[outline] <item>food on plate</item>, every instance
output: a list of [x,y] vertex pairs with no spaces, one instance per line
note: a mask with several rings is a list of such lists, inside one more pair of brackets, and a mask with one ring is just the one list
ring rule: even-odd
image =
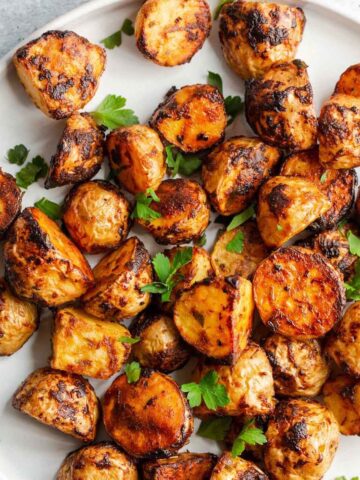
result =
[[268,480],[269,478],[256,464],[237,456],[233,456],[230,452],[224,452],[218,461],[209,480]]
[[[247,434],[256,435],[258,441],[257,435],[260,431],[262,436],[266,430],[269,418],[269,415],[259,415],[254,417],[243,416],[235,417],[231,417],[231,421],[229,429],[227,432],[224,440],[225,448],[231,450],[234,448],[236,453],[237,442],[238,438],[242,438],[244,433],[246,438]],[[245,442],[243,454],[242,454],[245,459],[258,462],[263,465],[263,455],[266,442],[262,443],[266,438],[260,440],[262,441],[251,442],[252,444]]]
[[217,458],[216,456],[209,453],[196,453],[184,452],[172,457],[153,460],[144,463],[142,467],[144,480],[186,480],[190,479],[203,480],[209,480]]
[[2,239],[10,226],[13,222],[21,210],[22,196],[21,189],[17,186],[15,178],[11,175],[5,172],[0,167],[0,239]]

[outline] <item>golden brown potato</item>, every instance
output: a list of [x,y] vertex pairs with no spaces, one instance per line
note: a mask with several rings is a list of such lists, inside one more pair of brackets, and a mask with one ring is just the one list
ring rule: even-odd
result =
[[122,341],[123,337],[131,337],[128,329],[119,324],[98,319],[78,309],[72,308],[66,308],[57,311],[54,320],[54,326],[52,340],[52,350],[51,367],[56,369],[100,379],[106,379],[119,371],[129,357],[131,348],[130,344]]
[[110,442],[101,442],[96,444],[83,447],[68,455],[63,462],[55,480],[138,480],[138,475],[136,467],[129,457],[122,452],[115,445]]
[[294,480],[320,480],[331,465],[338,446],[339,438],[339,429],[334,416],[327,408],[314,400],[293,399],[287,401],[283,401],[277,406],[274,416],[270,421],[266,434],[268,441],[265,450],[265,466],[272,479],[277,480],[289,479]]
[[104,70],[106,61],[106,54],[104,49],[71,31],[61,31],[53,30],[46,33],[17,50],[14,56],[13,61],[21,82],[37,107],[44,113],[52,118],[59,119],[68,117],[74,112],[81,109],[92,99],[96,92],[99,80]]
[[230,67],[244,79],[259,78],[276,63],[293,61],[298,47],[301,41],[305,25],[305,16],[302,9],[274,3],[242,1],[231,3],[225,4],[221,11],[219,33],[221,43],[224,56]]
[[33,301],[43,306],[55,307],[71,302],[82,296],[93,283],[93,274],[86,260],[76,247],[62,232],[57,224],[37,208],[30,207],[25,209],[17,219],[13,225],[4,246],[5,268],[5,275],[13,290],[22,298]]
[[83,305],[86,312],[99,318],[114,321],[121,321],[127,318],[131,318],[141,312],[149,305],[151,297],[149,293],[142,292],[141,288],[146,285],[151,284],[153,280],[153,276],[150,256],[143,243],[136,237],[131,237],[122,243],[119,248],[103,257],[94,269],[95,282],[95,286],[89,290],[83,297]]
[[245,347],[252,328],[254,306],[251,282],[239,276],[224,278],[218,277],[195,284],[190,290],[184,291],[175,304],[174,311],[174,322],[184,340],[203,354],[212,359],[214,363],[234,364]]
[[227,123],[227,118],[223,96],[217,88],[210,85],[196,84],[197,85],[185,86],[178,90],[170,90],[165,99],[159,106],[152,116],[151,121],[151,126],[158,131],[161,137],[167,142],[178,147],[181,150],[187,153],[194,153],[211,147],[222,140],[224,136]]
[[253,79],[246,81],[245,105],[246,117],[250,125],[263,141],[271,145],[292,151],[306,150],[311,148],[316,144],[317,136],[317,119],[313,101],[313,91],[308,77],[306,65],[297,59],[292,62],[274,65],[271,69],[267,71],[260,80]]
[[356,64],[351,66],[341,75],[339,80],[336,85],[335,89],[335,93],[339,93],[347,95],[355,96],[356,97],[360,97],[360,83],[359,78],[360,68],[360,64]]
[[39,317],[37,308],[34,304],[22,300],[13,295],[4,279],[0,277],[0,356],[8,356],[18,351],[37,329]]
[[329,380],[325,384],[323,390],[323,395],[325,404],[333,413],[339,425],[340,432],[344,435],[360,435],[360,381],[349,376],[345,375],[341,375]]
[[136,17],[135,26],[136,45],[144,56],[158,65],[169,67],[175,66],[190,62],[192,58],[202,47],[211,30],[211,13],[207,1],[203,0],[146,0],[141,7]]
[[91,254],[104,252],[118,247],[123,240],[125,240],[130,228],[130,206],[127,200],[117,187],[108,182],[100,180],[94,180],[94,181],[83,183],[74,187],[66,197],[63,212],[63,221],[67,231],[74,242],[78,246],[81,251]]
[[139,380],[134,383],[129,383],[125,374],[119,376],[112,384],[105,394],[103,406],[104,421],[106,430],[110,437],[117,443],[129,454],[135,457],[152,458],[163,455],[168,456],[177,452],[187,441],[193,430],[193,417],[187,401],[180,389],[173,379],[161,373],[148,370],[142,370]]
[[295,340],[307,340],[325,335],[340,320],[345,303],[345,294],[341,276],[335,268],[320,255],[299,247],[280,248],[273,253],[259,265],[254,275],[253,286],[255,303],[264,325],[275,332]]
[[49,171],[45,183],[45,188],[52,188],[69,184],[76,183],[88,180],[94,176],[99,170],[104,158],[104,133],[97,125],[90,115],[86,113],[74,113],[68,119],[63,133],[58,144],[56,154],[52,156]]
[[294,339],[294,341],[277,334],[273,334],[268,337],[264,344],[264,349],[268,357],[272,367],[276,394],[291,397],[304,396],[308,397],[317,396],[330,373],[329,365],[325,356],[323,355],[320,343],[315,339],[304,341]]
[[230,452],[224,452],[216,465],[210,478],[210,480],[269,480],[269,477],[252,462],[251,462],[239,457],[233,457]]
[[133,126],[122,127],[114,130],[107,136],[107,149],[110,161],[110,165],[117,181],[128,191],[133,194],[144,192],[150,188],[156,190],[161,182],[166,172],[164,147],[157,132],[151,128],[145,125],[131,125]]
[[200,238],[208,225],[210,217],[210,211],[205,192],[196,181],[180,178],[182,179],[169,179],[162,182],[156,192],[160,200],[159,202],[152,201],[150,205],[151,209],[159,213],[161,216],[153,220],[137,219],[137,222],[144,228],[149,231],[159,244],[173,244],[187,243]]
[[21,189],[17,185],[14,177],[11,175],[5,172],[4,173],[0,167],[0,240],[3,238],[8,229],[15,219],[21,210],[22,196]]
[[187,480],[191,479],[202,480],[209,480],[217,458],[216,456],[209,453],[205,453],[199,454],[195,453],[185,452],[169,458],[163,459],[159,459],[147,462],[142,467],[144,480]]
[[53,427],[61,431],[85,442],[93,441],[96,435],[97,423],[99,416],[99,403],[94,390],[90,383],[81,376],[48,368],[40,368],[29,375],[15,393],[12,402],[14,408],[45,424]]
[[213,150],[208,156],[202,168],[202,178],[204,187],[215,210],[223,215],[232,215],[238,213],[248,207],[253,200],[262,183],[269,177],[273,168],[281,158],[281,154],[278,149],[266,145],[256,138],[242,136],[229,139]]

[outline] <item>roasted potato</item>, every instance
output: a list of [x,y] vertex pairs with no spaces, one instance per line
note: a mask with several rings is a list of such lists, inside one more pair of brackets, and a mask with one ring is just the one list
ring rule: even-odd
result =
[[138,480],[137,468],[130,458],[126,455],[111,442],[102,442],[91,445],[78,449],[67,456],[61,466],[55,480]]
[[304,230],[316,220],[328,211],[331,207],[331,203],[327,197],[314,183],[309,180],[297,177],[276,176],[268,180],[260,189],[258,205],[257,222],[260,233],[265,243],[269,247],[279,247]]
[[217,458],[214,454],[206,453],[199,454],[195,453],[185,452],[169,458],[155,460],[144,463],[142,467],[144,480],[187,480],[191,479],[202,480],[209,480]]
[[94,287],[89,289],[82,299],[83,305],[86,312],[99,318],[114,321],[121,321],[125,319],[133,317],[142,311],[149,305],[151,298],[150,294],[140,291],[142,287],[152,283],[153,276],[150,256],[143,243],[136,237],[131,237],[122,243],[119,248],[103,257],[94,269],[95,283]]
[[206,356],[211,358],[214,362],[231,365],[235,364],[241,352],[245,349],[252,326],[254,307],[251,282],[239,276],[223,278],[219,277],[195,284],[190,290],[184,291],[175,304],[174,311],[174,322],[184,340]]
[[38,327],[39,316],[37,307],[31,303],[20,299],[13,295],[4,279],[0,277],[0,356],[7,356],[11,355],[20,349],[36,330]]
[[45,188],[52,188],[69,184],[76,183],[88,180],[94,176],[99,170],[104,158],[104,134],[90,115],[86,113],[74,113],[68,119],[64,130],[58,144],[56,153],[51,159],[50,166],[47,177],[45,181]]
[[156,192],[159,198],[159,202],[152,201],[150,205],[151,209],[159,213],[161,216],[153,220],[139,219],[138,217],[137,221],[142,227],[149,231],[159,244],[173,244],[187,243],[193,240],[200,238],[208,225],[210,217],[210,211],[205,192],[196,181],[180,178],[182,179],[169,179],[162,182]]
[[151,128],[145,125],[132,125],[113,130],[107,137],[107,149],[111,167],[117,181],[128,191],[133,194],[144,192],[150,188],[156,190],[160,184],[166,172],[164,147],[157,132]]
[[63,212],[63,221],[67,231],[74,242],[79,248],[82,251],[89,254],[104,252],[118,247],[123,240],[125,240],[130,228],[130,206],[127,200],[117,187],[108,182],[100,180],[94,180],[94,181],[83,183],[74,187],[66,197]]
[[322,352],[322,348],[319,342],[315,339],[304,341],[294,339],[292,340],[277,334],[273,334],[268,337],[265,342],[263,347],[270,361],[273,371],[275,391],[277,395],[293,397],[304,396],[308,397],[317,396],[330,373],[328,361]]
[[107,379],[119,371],[129,356],[131,348],[130,344],[122,341],[123,337],[131,337],[128,329],[119,324],[98,319],[76,308],[65,308],[57,311],[54,320],[54,326],[52,340],[52,350],[51,367],[56,369],[100,379]]
[[202,47],[211,30],[211,13],[207,1],[203,0],[146,0],[141,7],[136,17],[135,26],[136,45],[141,53],[148,59],[161,66],[171,67],[190,62],[192,58]]
[[237,1],[224,5],[221,11],[219,33],[223,54],[230,67],[244,79],[259,78],[276,63],[293,61],[298,47],[301,41],[305,25],[305,16],[302,9],[274,3],[242,1]]
[[14,177],[11,175],[5,172],[4,173],[0,167],[0,240],[3,238],[8,229],[15,219],[21,210],[22,196],[21,189],[17,185]]
[[269,478],[256,464],[240,457],[235,457],[229,452],[224,452],[217,463],[209,480],[269,480]]
[[142,370],[139,380],[134,383],[129,383],[125,374],[120,375],[112,384],[105,394],[103,405],[104,422],[107,434],[129,454],[135,457],[152,458],[163,455],[168,456],[177,452],[187,441],[193,430],[193,417],[187,401],[180,389],[173,379],[161,373],[148,370]]
[[99,403],[94,390],[90,383],[81,376],[48,368],[40,368],[29,375],[15,393],[12,402],[14,408],[45,424],[53,427],[61,431],[85,442],[93,441],[96,435],[97,423],[99,416]]
[[278,149],[266,145],[257,138],[245,137],[233,137],[214,149],[208,156],[202,167],[202,178],[204,187],[215,210],[223,215],[233,215],[243,210],[250,205],[262,183],[269,177],[273,168],[281,158],[281,154]]
[[42,306],[55,307],[71,302],[82,296],[93,283],[93,274],[86,260],[76,247],[62,232],[56,223],[48,217],[39,209],[31,207],[25,209],[17,219],[13,225],[4,246],[5,268],[5,275],[10,285],[19,297],[35,302]]
[[73,113],[81,109],[92,99],[96,92],[99,80],[104,70],[106,61],[106,54],[104,49],[71,31],[62,31],[54,30],[46,32],[40,37],[18,49],[13,58],[13,62],[21,82],[37,107],[45,114],[55,119],[67,118]]
[[225,130],[227,123],[227,115],[225,109],[224,98],[218,89],[210,85],[196,84],[197,85],[185,86],[178,90],[170,90],[165,99],[159,106],[153,114],[150,123],[153,128],[158,131],[161,137],[167,142],[178,147],[182,151],[188,153],[193,153],[210,148],[224,138]]
[[294,480],[320,480],[331,465],[338,446],[339,438],[339,429],[334,416],[327,408],[314,400],[296,399],[279,402],[274,415],[270,420],[266,434],[268,442],[266,445],[264,459],[266,468],[272,479],[277,480],[289,479]]
[[245,103],[246,118],[252,128],[264,142],[291,151],[307,150],[315,146],[317,139],[317,119],[313,101],[313,93],[307,72],[307,66],[299,60],[294,60],[293,62],[274,65],[271,69],[267,71],[261,79],[251,79],[246,82]]

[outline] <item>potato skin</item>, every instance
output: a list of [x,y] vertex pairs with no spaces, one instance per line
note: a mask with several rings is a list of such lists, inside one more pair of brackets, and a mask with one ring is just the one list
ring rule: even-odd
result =
[[99,416],[99,403],[94,390],[90,383],[81,376],[48,368],[40,368],[29,375],[15,393],[12,402],[13,407],[39,421],[85,442],[94,441],[96,434],[97,423]]
[[340,78],[336,85],[334,93],[338,93],[352,96],[356,97],[360,97],[360,84],[359,80],[360,68],[360,64],[356,64],[347,68],[340,77]]
[[19,297],[35,302],[42,306],[55,307],[71,302],[80,297],[93,283],[93,274],[86,260],[77,248],[62,232],[56,223],[48,217],[39,209],[31,207],[25,209],[13,224],[4,246],[5,268],[5,276],[11,287]]
[[313,101],[313,93],[305,65],[300,61],[296,60],[292,62],[274,65],[271,69],[267,71],[261,79],[251,79],[246,82],[245,103],[246,118],[251,127],[264,142],[291,151],[307,150],[315,146],[317,139],[317,119]]
[[67,231],[74,242],[78,246],[81,251],[90,254],[105,252],[117,248],[126,237],[130,228],[130,204],[118,188],[108,182],[101,180],[94,180],[94,181],[83,183],[74,187],[67,196],[64,203],[63,214],[63,221]]
[[99,318],[108,320],[121,322],[125,319],[133,317],[142,311],[149,305],[151,297],[149,293],[142,292],[141,288],[145,285],[152,283],[153,279],[153,274],[150,256],[143,243],[136,237],[131,237],[123,242],[118,249],[108,254],[100,260],[94,269],[95,282],[95,286],[89,289],[82,299],[83,306],[86,312]]
[[15,178],[11,175],[5,172],[0,167],[0,240],[1,240],[21,210],[22,198],[23,195],[20,188],[17,186]]
[[107,149],[110,161],[110,165],[117,181],[128,191],[133,194],[144,192],[150,188],[156,190],[160,184],[166,172],[165,157],[164,147],[157,132],[151,128],[145,125],[134,125],[123,127],[113,130],[107,137]]
[[71,31],[64,31],[54,30],[46,32],[40,37],[19,48],[13,57],[13,61],[21,82],[37,107],[45,114],[55,119],[67,118],[76,111],[81,109],[92,99],[96,92],[99,80],[104,70],[106,61],[106,53],[104,49]]
[[190,479],[203,480],[209,480],[211,476],[211,473],[217,460],[215,455],[208,453],[197,454],[197,453],[184,452],[172,457],[164,459],[159,459],[147,462],[142,467],[144,480],[186,480]]
[[254,463],[239,457],[233,457],[230,452],[224,452],[216,465],[209,480],[269,480],[269,477]]
[[223,215],[233,215],[247,208],[253,200],[262,183],[269,177],[274,167],[282,156],[278,149],[266,145],[257,138],[239,136],[227,140],[212,151],[207,157],[202,169],[202,177],[204,188],[212,205],[216,211]]
[[170,456],[177,452],[187,441],[193,431],[193,417],[187,401],[180,389],[173,379],[162,373],[143,369],[137,382],[129,384],[125,374],[119,375],[104,395],[103,410],[105,427],[108,435],[130,455],[142,458],[155,458],[161,456]]
[[265,447],[265,466],[272,479],[281,480],[288,478],[294,480],[320,480],[330,466],[338,446],[339,438],[339,428],[333,414],[323,405],[313,400],[299,399],[283,400],[278,404],[273,417],[270,421],[266,434],[268,441]]
[[208,3],[204,0],[146,0],[141,7],[137,15],[135,23],[135,30],[136,44],[140,52],[148,59],[161,66],[171,67],[190,62],[192,58],[202,47],[211,30],[211,13]]
[[165,99],[154,112],[150,121],[151,126],[158,131],[163,140],[177,147],[185,153],[195,153],[209,148],[223,140],[227,123],[227,117],[225,109],[224,99],[221,93],[217,88],[210,85],[199,84],[182,87],[180,90],[173,89],[169,91]]

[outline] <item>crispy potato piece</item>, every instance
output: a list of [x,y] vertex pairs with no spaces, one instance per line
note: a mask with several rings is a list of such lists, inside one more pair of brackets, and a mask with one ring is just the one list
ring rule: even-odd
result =
[[274,3],[242,1],[231,3],[225,4],[221,11],[219,35],[225,59],[231,68],[244,79],[259,78],[276,63],[293,61],[298,47],[301,41],[306,21],[303,9]]
[[229,139],[213,150],[208,156],[202,168],[202,178],[204,187],[215,210],[223,215],[233,215],[243,210],[250,205],[262,183],[269,177],[274,167],[282,156],[278,149],[266,145],[257,138],[239,136]]
[[246,81],[245,105],[246,117],[250,125],[263,141],[271,145],[292,151],[306,150],[315,146],[317,139],[317,119],[313,101],[313,93],[305,64],[297,59],[292,62],[274,65],[271,69],[267,71],[260,80],[253,79]]
[[345,375],[340,375],[335,378],[328,380],[323,387],[323,395],[325,404],[333,413],[339,425],[340,433],[344,435],[360,435],[360,381],[349,376]]
[[[266,246],[263,241],[258,230],[257,225],[255,221],[249,221],[244,224],[231,231],[223,231],[218,238],[211,254],[211,263],[215,272],[216,276],[228,276],[239,275],[245,278],[251,278],[259,263],[269,255],[270,251]],[[242,253],[231,252],[227,250],[227,244],[240,232],[244,235],[244,241]]]
[[268,441],[266,445],[264,458],[266,469],[274,480],[283,480],[287,478],[294,480],[320,480],[329,468],[336,452],[339,440],[339,429],[334,416],[328,408],[313,400],[293,399],[283,401],[277,406],[274,416],[270,421],[266,434]]
[[208,453],[197,454],[197,453],[184,452],[172,457],[164,459],[159,459],[147,462],[142,467],[144,480],[187,480],[191,479],[202,480],[209,480],[213,469],[217,459],[215,455]]
[[74,187],[66,197],[63,212],[63,220],[67,231],[72,239],[83,252],[91,254],[105,252],[118,247],[123,240],[125,240],[130,228],[130,204],[118,188],[108,182],[100,180],[94,180],[94,181],[83,183]]
[[33,301],[43,306],[53,307],[62,305],[81,297],[92,284],[94,279],[93,274],[86,260],[76,247],[62,232],[56,223],[48,217],[39,209],[31,207],[25,209],[17,219],[13,225],[4,246],[5,266],[5,276],[14,291],[22,298]]
[[259,196],[257,218],[258,227],[261,235],[265,243],[268,247],[279,247],[292,238],[303,231],[317,219],[327,212],[331,208],[331,204],[327,197],[314,183],[309,180],[297,177],[276,176],[267,181],[260,190]]
[[255,302],[263,324],[275,332],[295,340],[307,340],[325,335],[340,319],[346,302],[344,288],[340,275],[336,269],[320,255],[299,247],[280,248],[273,253],[259,265],[254,275],[253,286]]
[[134,480],[138,480],[137,468],[130,458],[126,455],[111,442],[101,442],[96,444],[87,446],[79,449],[69,454],[65,459],[61,466],[57,475],[56,480],[106,480]]
[[150,188],[156,190],[160,184],[166,172],[164,147],[157,132],[151,128],[145,125],[132,125],[113,130],[107,137],[107,149],[110,161],[110,165],[114,173],[116,180],[128,191],[133,194],[144,192]]
[[89,290],[83,297],[83,305],[86,312],[99,318],[106,319],[113,321],[123,321],[124,319],[133,317],[142,311],[149,305],[151,298],[150,294],[140,291],[142,287],[153,282],[153,276],[150,256],[143,243],[136,237],[131,237],[122,243],[119,248],[103,257],[94,269],[95,282],[95,286]]
[[94,441],[96,434],[97,423],[99,416],[99,403],[94,390],[90,383],[81,376],[48,368],[40,368],[29,375],[15,393],[12,402],[14,408],[45,424],[53,427],[61,431],[85,442]]
[[359,79],[360,69],[360,64],[356,64],[351,66],[341,75],[339,80],[336,85],[335,89],[335,93],[343,94],[352,96],[356,97],[360,97],[360,83]]
[[233,457],[230,452],[224,452],[216,465],[209,480],[269,480],[269,477],[254,463],[239,457]]
[[189,290],[185,291],[175,303],[174,312],[174,322],[184,340],[206,356],[211,358],[214,362],[232,365],[236,362],[239,356],[246,346],[252,327],[254,307],[251,282],[241,277],[236,277],[220,278],[220,277],[204,281],[196,284]]
[[210,219],[210,211],[205,192],[197,182],[192,180],[180,178],[178,179],[169,179],[162,182],[156,192],[160,200],[159,202],[152,201],[150,208],[159,213],[161,217],[153,220],[137,219],[137,222],[144,228],[151,233],[157,243],[174,245],[182,243],[186,243],[199,239],[207,227]]
[[15,178],[11,175],[5,172],[4,173],[0,167],[0,240],[3,238],[8,229],[15,219],[21,210],[22,197],[23,195],[20,188],[16,184]]
[[130,344],[122,342],[121,338],[131,336],[127,328],[119,324],[98,319],[78,309],[72,308],[66,308],[57,311],[54,320],[54,327],[52,339],[52,350],[51,367],[56,369],[100,379],[107,379],[119,371],[129,357],[131,348]]
[[161,373],[148,370],[142,370],[140,378],[137,382],[129,384],[125,374],[119,376],[112,384],[105,394],[103,406],[104,421],[106,430],[110,437],[115,441],[129,454],[135,457],[147,458],[174,454],[184,445],[192,433],[193,429],[193,417],[187,401],[180,389],[173,379]]
[[211,30],[211,13],[208,3],[204,0],[146,0],[141,7],[137,15],[135,23],[135,34],[137,47],[144,56],[155,63],[162,66],[171,67],[190,62],[192,58],[202,47]]
[[153,114],[150,123],[153,128],[157,130],[162,138],[167,142],[178,147],[178,148],[187,153],[195,153],[209,148],[221,141],[224,137],[227,120],[223,96],[217,88],[210,85],[197,84],[183,87],[179,90],[173,89],[169,91],[164,101],[159,106]]

